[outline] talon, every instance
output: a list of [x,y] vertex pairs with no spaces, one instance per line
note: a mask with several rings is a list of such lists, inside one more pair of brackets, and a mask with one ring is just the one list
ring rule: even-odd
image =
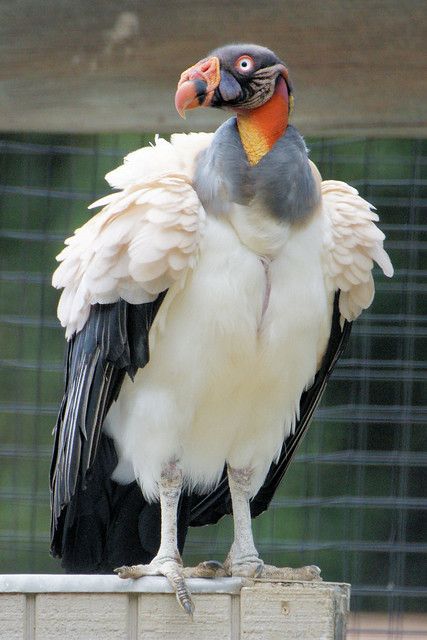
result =
[[201,563],[202,566],[206,566],[208,568],[212,570],[224,569],[223,565],[221,562],[214,560],[209,560]]
[[321,574],[321,570],[318,566],[314,565],[307,567],[309,570],[313,580],[322,581],[324,581],[323,580],[320,574]]
[[191,600],[192,601],[187,601],[181,605],[185,611],[189,616],[192,621],[195,608],[193,601]]
[[118,576],[120,578],[125,579],[129,577],[131,567],[127,566],[121,566],[123,567],[115,568],[114,571]]
[[209,560],[203,562],[199,564],[197,568],[198,577],[215,578],[228,576],[226,570],[224,566],[221,562],[214,560]]
[[196,567],[184,567],[183,572],[184,577],[191,578],[213,578],[224,577],[228,575],[226,570],[223,564],[214,560],[210,560],[199,563]]
[[192,619],[195,608],[195,606],[190,593],[184,580],[181,578],[176,581],[176,597],[180,605]]
[[149,566],[139,565],[134,565],[132,566],[124,566],[114,569],[114,571],[120,578],[125,579],[129,578],[134,580],[141,577],[145,575],[153,575],[152,572],[145,571]]

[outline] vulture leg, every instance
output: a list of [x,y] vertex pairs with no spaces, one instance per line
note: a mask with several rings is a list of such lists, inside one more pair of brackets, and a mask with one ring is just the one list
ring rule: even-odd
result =
[[252,473],[251,469],[235,469],[228,465],[228,479],[233,508],[234,530],[234,540],[224,566],[229,574],[248,577],[257,577],[261,575],[264,565],[263,561],[260,559],[254,543],[253,537],[249,502]]
[[234,469],[228,466],[228,479],[232,502],[234,522],[234,540],[230,551],[224,564],[214,561],[201,562],[197,567],[186,567],[184,570],[186,577],[217,578],[227,576],[258,577],[263,570],[264,564],[260,558],[254,544],[251,523],[251,517],[249,503],[250,482],[252,474],[251,469]]
[[195,567],[188,567],[184,569],[186,577],[195,577],[214,578],[228,576],[257,577],[263,572],[264,564],[260,558],[254,544],[251,523],[251,517],[249,503],[252,473],[251,469],[234,469],[228,466],[228,479],[232,502],[234,522],[234,540],[230,551],[224,564],[213,561],[204,562]]
[[144,576],[163,575],[168,579],[175,592],[178,602],[191,617],[194,610],[194,604],[184,578],[182,562],[177,543],[177,510],[182,487],[182,472],[176,462],[171,462],[163,468],[159,482],[159,488],[161,512],[161,542],[157,554],[148,565],[125,566],[115,569],[120,578],[131,578],[135,579]]
[[268,566],[260,559],[254,543],[252,530],[249,499],[250,495],[252,473],[251,469],[234,469],[228,466],[228,478],[232,502],[234,523],[234,540],[228,556],[224,564],[224,569],[228,575],[276,580],[308,580],[320,580],[320,569],[314,565],[297,568]]

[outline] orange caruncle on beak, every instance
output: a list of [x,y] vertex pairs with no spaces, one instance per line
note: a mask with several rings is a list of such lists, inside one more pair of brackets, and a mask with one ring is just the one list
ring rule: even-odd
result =
[[181,117],[185,118],[185,110],[196,108],[202,106],[209,106],[212,100],[214,92],[220,82],[220,65],[218,57],[210,57],[202,60],[182,73],[180,78],[175,96],[175,106]]

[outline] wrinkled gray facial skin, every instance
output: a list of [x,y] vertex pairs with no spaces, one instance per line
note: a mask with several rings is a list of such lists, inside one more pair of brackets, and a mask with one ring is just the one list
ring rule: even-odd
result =
[[[271,98],[275,89],[277,78],[285,66],[275,53],[262,46],[250,44],[232,44],[214,50],[208,55],[218,57],[221,67],[221,80],[210,104],[213,108],[231,109],[242,106],[246,109],[259,107]],[[253,59],[254,67],[249,74],[243,73],[237,69],[235,63],[243,55],[248,55]],[[290,88],[289,80],[287,79],[288,88]]]
[[206,211],[213,214],[226,214],[230,207],[230,203],[249,205],[254,198],[273,216],[284,223],[292,224],[301,223],[310,216],[313,210],[318,204],[320,197],[308,161],[307,150],[303,139],[296,129],[290,125],[268,153],[254,167],[249,164],[239,136],[236,117],[228,119],[216,132],[212,144],[200,154],[196,162],[195,189]]

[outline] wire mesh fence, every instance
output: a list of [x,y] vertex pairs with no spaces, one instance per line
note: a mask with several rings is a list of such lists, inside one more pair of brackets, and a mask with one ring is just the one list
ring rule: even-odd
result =
[[[408,616],[421,612],[427,595],[425,530],[427,507],[425,491],[426,447],[426,376],[427,312],[425,307],[427,230],[427,140],[317,139],[309,141],[312,156],[325,178],[347,180],[378,208],[396,275],[388,282],[376,271],[377,295],[374,304],[354,326],[351,342],[339,364],[311,428],[269,511],[255,521],[254,529],[260,552],[266,561],[280,565],[319,564],[325,579],[352,582],[352,610],[356,612],[350,638],[364,637],[362,627],[370,627],[374,638],[413,638],[427,635],[427,619],[417,617],[411,632]],[[89,217],[85,206],[107,190],[103,175],[118,163],[125,152],[147,143],[151,136],[122,135],[80,136],[6,135],[0,141],[0,342],[0,572],[58,572],[61,568],[48,554],[49,501],[48,476],[52,429],[62,390],[63,332],[54,318],[58,294],[50,287],[50,276],[64,238]],[[226,554],[231,540],[231,519],[224,519],[218,525],[191,531],[184,558],[189,563]]]

